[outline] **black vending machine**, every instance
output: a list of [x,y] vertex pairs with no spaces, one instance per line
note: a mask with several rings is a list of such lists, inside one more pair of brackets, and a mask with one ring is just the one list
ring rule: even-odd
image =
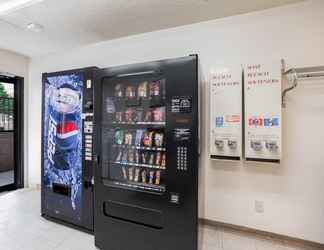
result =
[[93,134],[93,79],[95,67],[89,68],[43,74],[42,129],[42,193],[41,212],[44,217],[74,226],[87,231],[93,232],[93,167],[92,156]]
[[197,250],[198,205],[198,84],[197,55],[180,58],[102,69],[97,72],[95,79],[94,105],[95,109],[95,145],[94,150],[95,158],[95,244],[102,250]]

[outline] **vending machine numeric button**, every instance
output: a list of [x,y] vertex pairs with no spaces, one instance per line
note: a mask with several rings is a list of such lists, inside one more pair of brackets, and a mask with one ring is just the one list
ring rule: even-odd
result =
[[170,193],[170,202],[175,204],[179,204],[180,202],[180,197],[179,193]]

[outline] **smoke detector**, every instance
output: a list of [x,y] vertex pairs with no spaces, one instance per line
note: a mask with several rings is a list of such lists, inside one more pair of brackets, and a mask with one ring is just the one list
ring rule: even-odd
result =
[[38,23],[30,23],[26,26],[26,30],[31,31],[36,33],[40,33],[40,32],[44,31],[44,26]]

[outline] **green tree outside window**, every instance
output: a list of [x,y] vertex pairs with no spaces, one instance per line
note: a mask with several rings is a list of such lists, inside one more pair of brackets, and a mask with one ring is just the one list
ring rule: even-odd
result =
[[3,113],[12,115],[13,111],[13,107],[14,103],[13,102],[13,98],[9,96],[5,89],[4,84],[2,83],[0,83],[0,113]]

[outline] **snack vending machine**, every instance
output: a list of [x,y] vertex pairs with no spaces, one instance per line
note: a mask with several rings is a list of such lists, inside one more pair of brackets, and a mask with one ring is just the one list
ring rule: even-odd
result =
[[197,211],[198,197],[198,90],[197,55],[180,58],[104,69],[98,71],[95,78],[95,93],[94,97],[95,113],[95,203],[95,244],[102,250],[176,250],[180,249],[197,250],[197,239],[198,217]]
[[42,134],[42,204],[41,212],[44,217],[74,226],[78,227],[87,231],[93,232],[93,164],[92,160],[93,108],[93,76],[95,67],[82,69],[52,73],[43,73],[43,80]]

